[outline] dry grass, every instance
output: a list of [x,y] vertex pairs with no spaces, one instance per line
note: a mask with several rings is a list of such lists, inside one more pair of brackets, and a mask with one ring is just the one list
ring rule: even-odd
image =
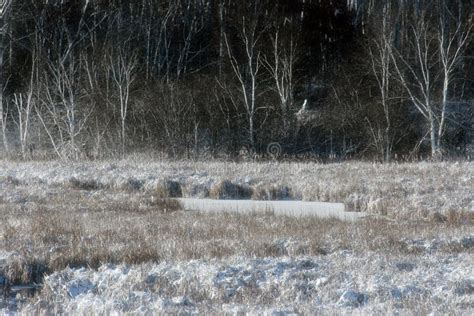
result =
[[[373,219],[355,223],[347,223],[334,220],[323,220],[315,218],[298,218],[276,217],[269,214],[242,215],[225,213],[209,214],[182,211],[174,200],[160,198],[162,193],[150,194],[143,192],[120,192],[109,190],[93,192],[66,187],[58,189],[43,188],[42,193],[48,195],[47,199],[30,192],[28,188],[16,185],[14,189],[21,193],[28,202],[20,205],[11,203],[0,204],[0,248],[15,254],[9,268],[8,279],[13,283],[37,281],[43,272],[51,272],[68,267],[89,266],[95,268],[104,263],[122,263],[133,264],[159,261],[222,258],[240,256],[252,258],[307,255],[323,255],[341,250],[349,250],[361,253],[368,251],[409,254],[427,251],[423,247],[410,243],[410,239],[430,240],[440,238],[440,231],[447,239],[472,234],[472,223],[467,223],[459,218],[457,213],[440,222],[425,222],[377,220]],[[456,241],[441,243],[437,250],[448,252],[459,252],[472,251],[471,247]]]
[[157,185],[155,195],[160,198],[164,199],[169,198],[175,198],[182,197],[183,195],[181,186],[178,182],[169,180],[164,180],[166,181],[163,181]]
[[293,197],[291,189],[287,186],[268,185],[268,186],[261,185],[259,186],[255,186],[252,190],[252,200],[291,200]]
[[[39,181],[32,183],[12,177],[0,181],[0,273],[10,285],[34,282],[42,283],[41,289],[35,293],[17,294],[16,308],[22,313],[36,314],[63,313],[91,314],[98,313],[150,313],[157,312],[184,313],[221,313],[236,306],[245,311],[246,306],[253,306],[249,313],[259,313],[259,308],[277,310],[277,305],[294,307],[294,311],[306,314],[321,306],[320,314],[334,313],[346,307],[337,305],[343,290],[352,289],[370,297],[367,306],[358,306],[360,313],[383,314],[408,309],[414,313],[434,311],[469,310],[468,296],[472,294],[472,285],[469,280],[470,259],[474,253],[474,226],[472,213],[456,210],[436,213],[430,220],[377,219],[371,218],[357,222],[343,222],[330,219],[281,217],[268,213],[242,214],[185,212],[172,197],[188,194],[187,183],[170,180],[156,181],[150,188],[144,179],[128,177],[119,185],[113,185],[99,178],[90,183],[87,177],[77,176],[78,181],[69,181],[60,186]],[[294,192],[279,183],[270,185],[259,183],[233,185],[239,181],[219,181],[211,190],[213,197],[222,198],[229,194],[264,199],[282,199]],[[82,283],[93,286],[86,296],[73,297],[69,290],[81,288]],[[373,286],[374,282],[381,274],[388,280],[380,289]],[[444,281],[446,271],[460,271],[460,275]],[[435,298],[430,291],[448,288]],[[3,288],[7,299],[11,299],[8,286]],[[280,277],[278,270],[289,274]],[[194,190],[205,192],[199,185]],[[162,299],[163,305],[153,305]],[[87,269],[64,269],[83,267]],[[0,311],[3,304],[0,296]]]
[[100,183],[94,179],[80,180],[76,178],[73,177],[69,179],[69,183],[66,185],[71,188],[79,190],[89,190],[87,191],[103,189],[101,188],[105,187]]
[[252,190],[247,186],[239,185],[232,182],[228,180],[224,180],[216,183],[210,188],[209,196],[214,199],[249,199],[252,195]]
[[[366,306],[357,306],[359,314],[418,313],[462,311],[472,315],[472,258],[474,254],[474,223],[472,194],[474,167],[472,163],[403,164],[386,165],[355,163],[325,165],[310,163],[151,162],[137,159],[123,161],[67,164],[57,162],[35,163],[0,162],[0,282],[7,281],[8,285],[35,282],[42,282],[42,289],[29,299],[18,293],[15,309],[22,313],[68,313],[87,314],[117,312],[221,313],[225,311],[246,310],[254,314],[289,306],[296,312],[326,314],[355,312],[338,303],[344,291],[353,290],[370,298]],[[172,198],[181,196],[269,200],[292,199],[344,202],[349,209],[384,215],[352,223],[314,218],[277,217],[269,213],[241,214],[184,212]],[[82,281],[94,287],[83,297],[72,297],[68,290],[81,288]],[[7,299],[0,295],[0,312],[10,298],[8,288],[0,285]]]
[[94,190],[98,188],[108,188],[134,192],[146,192],[156,194],[162,197],[186,197],[240,199],[244,198],[263,199],[285,199],[289,198],[297,200],[345,203],[350,211],[360,211],[387,216],[393,219],[438,220],[452,216],[457,217],[474,210],[474,203],[471,189],[474,185],[474,162],[461,162],[384,164],[356,162],[326,164],[293,162],[245,162],[239,163],[215,161],[163,161],[141,156],[134,156],[120,161],[104,161],[75,163],[51,162],[24,162],[0,161],[0,181],[31,184],[44,183],[50,186],[66,186],[80,190]]

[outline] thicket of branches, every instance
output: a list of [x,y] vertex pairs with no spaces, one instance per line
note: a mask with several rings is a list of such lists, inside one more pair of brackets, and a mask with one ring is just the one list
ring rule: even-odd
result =
[[470,155],[473,139],[474,61],[472,0],[383,0],[337,0],[327,1],[305,0],[266,0],[244,1],[218,0],[151,0],[117,1],[1,0],[0,33],[0,119],[3,151],[8,155],[28,158],[48,152],[60,158],[82,159],[118,155],[137,150],[157,150],[174,157],[238,155],[243,149],[253,154],[265,154],[269,143],[280,143],[283,155],[311,154],[324,158],[368,157],[388,161],[402,157]]

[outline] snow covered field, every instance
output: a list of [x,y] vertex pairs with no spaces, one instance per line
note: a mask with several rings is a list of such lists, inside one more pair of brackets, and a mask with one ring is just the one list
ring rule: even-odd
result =
[[414,256],[384,256],[377,253],[355,254],[350,251],[340,251],[321,257],[270,258],[259,259],[237,258],[226,260],[196,260],[185,262],[164,262],[157,264],[145,264],[133,266],[119,265],[103,265],[97,270],[84,268],[63,270],[46,277],[43,298],[26,307],[24,311],[35,312],[49,308],[58,312],[73,312],[79,314],[121,312],[144,314],[161,312],[182,313],[234,313],[239,312],[272,314],[315,313],[331,314],[338,313],[382,314],[391,313],[409,313],[424,314],[432,312],[470,315],[474,312],[473,299],[474,285],[472,255],[460,254],[453,256],[445,256],[434,253]]
[[[415,314],[437,313],[472,315],[474,311],[474,237],[473,209],[474,163],[432,163],[383,165],[364,163],[329,164],[295,163],[153,162],[138,158],[114,162],[61,163],[57,162],[16,162],[0,161],[0,301],[0,313],[71,312],[75,314],[106,313],[234,313],[238,312],[259,313],[381,314],[390,313]],[[343,202],[347,210],[365,211],[379,216],[364,218],[353,222],[327,218],[277,216],[272,212],[243,214],[220,212],[189,212],[169,196],[198,198],[285,200]],[[32,288],[36,283],[37,291],[17,287]],[[244,201],[240,203],[267,203]]]
[[446,216],[451,212],[473,212],[474,162],[385,164],[354,162],[327,164],[284,162],[243,162],[239,163],[212,161],[195,162],[191,161],[172,162],[155,160],[146,157],[138,156],[119,161],[110,161],[75,163],[69,162],[18,162],[0,161],[0,179],[7,179],[33,185],[37,183],[53,186],[63,186],[68,185],[89,188],[109,188],[155,192],[160,189],[171,192],[174,197],[234,199],[279,200],[295,200],[345,203],[347,211],[358,211],[386,215],[392,218],[419,218],[430,219],[434,216]]

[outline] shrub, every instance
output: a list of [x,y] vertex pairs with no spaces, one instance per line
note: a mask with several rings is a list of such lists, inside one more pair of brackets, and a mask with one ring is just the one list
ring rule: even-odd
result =
[[214,199],[250,199],[252,195],[252,191],[250,188],[235,184],[228,180],[224,180],[217,183],[212,186],[210,192],[210,197]]
[[93,179],[78,179],[74,177],[73,177],[69,179],[68,183],[71,188],[79,190],[84,190],[89,191],[98,190],[103,188],[103,185],[97,181]]
[[183,196],[182,191],[182,189],[180,183],[175,181],[170,180],[166,180],[158,184],[156,191],[157,197],[162,199],[169,198],[178,198]]
[[252,189],[252,199],[255,200],[290,200],[293,198],[292,189],[287,186],[280,186],[275,185],[271,186],[258,186]]

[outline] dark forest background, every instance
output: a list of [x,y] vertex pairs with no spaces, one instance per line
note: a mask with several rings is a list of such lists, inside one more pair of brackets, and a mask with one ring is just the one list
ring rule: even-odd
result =
[[114,157],[137,151],[155,151],[178,158],[258,156],[287,157],[318,157],[322,159],[371,159],[384,161],[422,158],[469,157],[474,151],[474,78],[473,1],[469,0],[259,0],[251,1],[207,0],[63,1],[1,0],[0,35],[0,93],[1,147],[6,156],[28,159],[47,156],[68,159]]

